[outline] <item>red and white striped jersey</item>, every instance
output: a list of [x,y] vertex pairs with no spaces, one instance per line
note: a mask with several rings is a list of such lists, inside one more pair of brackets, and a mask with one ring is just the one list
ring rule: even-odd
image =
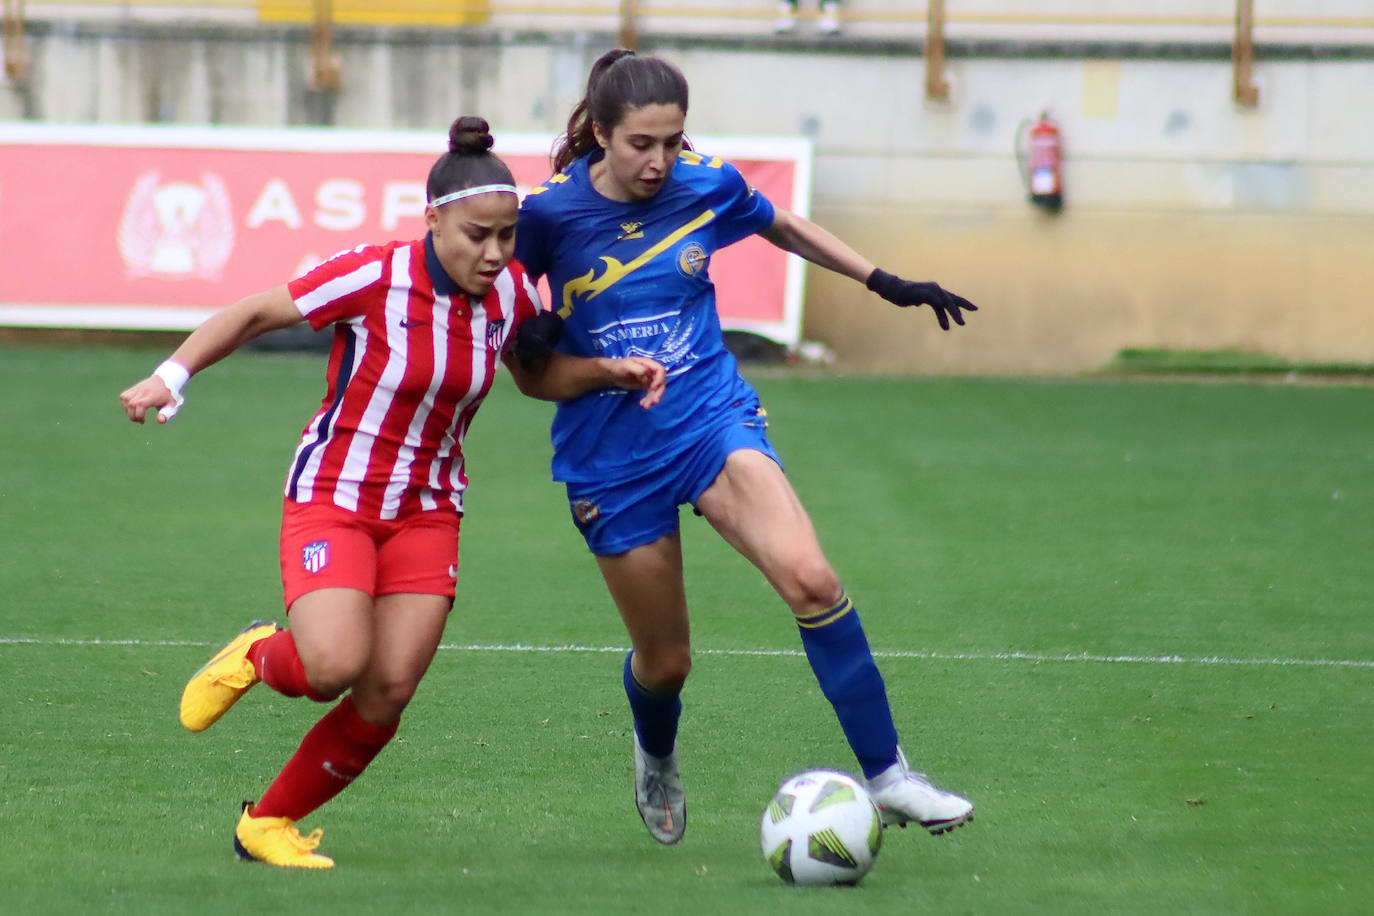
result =
[[443,507],[462,511],[462,495],[467,485],[461,441],[491,385],[500,353],[517,325],[541,309],[537,292],[521,266],[514,261],[500,274],[492,291],[479,303],[457,287],[442,268],[426,239],[361,247],[341,253],[288,284],[288,290],[304,318],[317,330],[334,324],[335,334],[328,364],[328,387],[318,412],[305,429],[288,474],[285,496],[297,502],[328,502],[367,517],[389,519]]

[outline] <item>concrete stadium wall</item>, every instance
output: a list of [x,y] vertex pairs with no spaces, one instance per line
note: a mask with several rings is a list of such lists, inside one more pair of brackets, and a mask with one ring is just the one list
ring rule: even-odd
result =
[[[942,336],[930,315],[893,310],[856,285],[814,268],[809,272],[804,336],[832,346],[843,365],[901,372],[1067,372],[1098,366],[1123,347],[1257,350],[1304,360],[1374,361],[1374,50],[1261,49],[1256,71],[1262,99],[1258,109],[1237,108],[1231,100],[1231,69],[1225,46],[1174,49],[1175,60],[1135,45],[1038,46],[982,43],[949,48],[950,101],[924,99],[923,61],[911,43],[854,37],[726,40],[654,36],[645,47],[682,65],[693,85],[690,129],[700,134],[805,135],[816,142],[812,216],[874,260],[899,274],[938,280],[981,305],[969,328]],[[345,83],[338,95],[313,93],[305,85],[308,31],[289,27],[42,22],[30,24],[31,80],[0,85],[0,119],[64,122],[346,126],[444,129],[458,113],[481,113],[500,131],[557,132],[581,92],[587,66],[615,40],[610,33],[349,29],[336,33]],[[1046,107],[1061,121],[1066,137],[1067,208],[1053,217],[1027,205],[1013,152],[1020,124]]]

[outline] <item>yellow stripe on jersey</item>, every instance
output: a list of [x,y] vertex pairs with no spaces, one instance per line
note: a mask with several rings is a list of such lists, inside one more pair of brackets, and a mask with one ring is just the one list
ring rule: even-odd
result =
[[540,194],[550,190],[552,185],[560,184],[570,180],[566,174],[560,173],[553,176],[541,186],[534,188],[529,191],[527,196],[531,196]]
[[707,209],[690,221],[647,249],[628,263],[623,264],[616,258],[603,256],[599,259],[606,264],[606,271],[598,278],[594,267],[581,277],[564,283],[562,291],[562,306],[557,313],[565,319],[573,313],[573,297],[585,293],[584,302],[594,298],[628,275],[646,264],[694,231],[704,226],[716,217],[714,211]]
[[817,629],[833,623],[844,617],[853,609],[853,605],[847,595],[842,594],[840,601],[834,606],[817,614],[805,617],[797,616],[798,625],[807,629]]
[[696,166],[706,162],[706,167],[719,169],[723,166],[724,162],[720,157],[712,157],[707,163],[704,156],[692,150],[684,150],[679,153],[679,160],[688,165]]

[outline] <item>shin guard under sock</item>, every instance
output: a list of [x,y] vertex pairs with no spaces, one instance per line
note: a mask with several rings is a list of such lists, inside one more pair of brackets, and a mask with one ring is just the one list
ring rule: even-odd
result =
[[246,654],[262,683],[288,697],[305,696],[318,702],[325,702],[333,698],[317,694],[309,684],[291,630],[286,629],[253,643]]
[[823,692],[834,708],[843,730],[867,778],[872,778],[897,761],[897,736],[881,675],[872,654],[857,612],[844,594],[836,605],[811,617],[797,619],[803,646]]
[[377,726],[362,719],[355,710],[350,696],[345,698],[307,733],[300,746],[249,814],[254,817],[287,817],[294,821],[303,818],[342,791],[361,773],[396,733],[397,725]]
[[667,695],[651,691],[638,682],[632,671],[631,660],[634,652],[630,652],[625,659],[623,677],[625,690],[632,710],[636,732],[645,751],[655,757],[665,757],[673,753],[682,706],[679,694]]

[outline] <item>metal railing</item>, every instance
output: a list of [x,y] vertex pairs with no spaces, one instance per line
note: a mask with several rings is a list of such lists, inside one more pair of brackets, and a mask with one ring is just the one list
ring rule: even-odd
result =
[[[209,20],[249,24],[259,22],[310,24],[311,30],[311,84],[316,89],[337,89],[341,78],[338,57],[333,48],[334,25],[508,26],[516,22],[537,22],[545,29],[597,27],[616,32],[622,46],[635,47],[649,22],[659,29],[670,22],[675,32],[740,23],[768,33],[777,15],[777,0],[583,0],[527,2],[520,0],[161,0],[28,0],[0,0],[3,4],[3,47],[5,77],[20,83],[26,78],[29,60],[24,31],[26,19],[110,19],[148,21]],[[930,99],[948,99],[949,85],[944,75],[946,41],[951,37],[990,36],[1043,37],[1047,35],[1146,34],[1184,30],[1196,40],[1231,45],[1236,103],[1249,106],[1259,102],[1252,74],[1256,30],[1291,36],[1349,34],[1374,45],[1374,15],[1309,15],[1298,0],[1261,0],[1267,12],[1257,15],[1255,0],[1211,0],[1211,11],[1158,11],[1158,5],[1141,0],[1121,0],[1108,9],[1087,0],[1044,2],[1035,11],[990,9],[991,0],[928,0],[922,6],[897,0],[847,0],[838,15],[845,28],[905,26],[926,57],[925,92]],[[803,0],[797,19],[816,19],[814,5]]]
[[[318,5],[332,8],[328,14],[338,23],[439,24],[446,22],[496,22],[514,17],[553,19],[586,18],[609,23],[628,18],[635,20],[770,22],[778,15],[774,0],[534,0],[278,0],[29,0],[26,7],[34,18],[83,18],[93,16],[158,20],[232,17],[236,21],[309,21]],[[1102,3],[1085,3],[1093,9],[1081,10],[1070,0],[1037,4],[1037,9],[986,9],[991,4],[969,0],[943,0],[922,4],[893,0],[846,0],[837,16],[846,24],[927,24],[932,6],[941,6],[944,21],[951,26],[996,27],[1005,26],[1042,27],[1230,28],[1234,18],[1228,0],[1211,0],[1212,11],[1175,12],[1158,12],[1158,4],[1142,0],[1121,0],[1105,10]],[[1263,9],[1253,17],[1256,28],[1291,29],[1374,29],[1374,15],[1312,14],[1300,11],[1311,5],[1295,0],[1262,0]],[[815,7],[804,0],[798,18],[816,18]],[[25,8],[24,0],[6,0],[5,7]],[[1016,0],[1001,0],[1012,7]]]

